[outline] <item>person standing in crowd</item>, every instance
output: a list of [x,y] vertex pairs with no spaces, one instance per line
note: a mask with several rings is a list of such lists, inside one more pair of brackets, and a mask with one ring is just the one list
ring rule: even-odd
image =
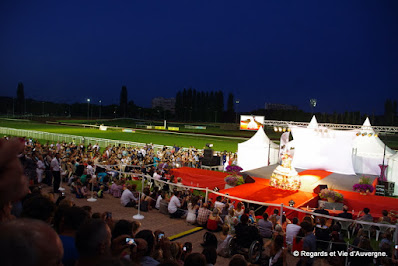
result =
[[61,169],[59,160],[60,156],[59,153],[56,153],[54,157],[51,161],[51,162],[50,166],[53,177],[53,192],[55,193],[59,193],[59,188],[61,179],[60,172]]

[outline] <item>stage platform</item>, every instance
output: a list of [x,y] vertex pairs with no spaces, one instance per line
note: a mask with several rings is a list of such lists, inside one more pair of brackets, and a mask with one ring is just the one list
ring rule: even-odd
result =
[[[344,204],[348,206],[350,210],[354,209],[356,212],[366,207],[370,208],[371,212],[375,214],[374,216],[379,216],[382,210],[398,210],[398,199],[394,198],[371,195],[362,196],[357,192],[352,191],[352,186],[357,183],[361,175],[355,176],[338,174],[320,170],[308,170],[296,169],[301,177],[302,181],[302,188],[298,191],[290,191],[278,189],[269,186],[269,179],[276,165],[275,165],[249,171],[245,172],[252,176],[255,182],[241,185],[234,188],[223,189],[225,184],[224,179],[228,173],[186,167],[175,169],[171,172],[177,177],[181,177],[184,185],[213,189],[218,186],[221,193],[227,193],[232,196],[259,202],[282,204],[288,206],[290,200],[294,200],[296,208],[309,206],[311,208],[317,207],[318,199],[318,195],[313,193],[313,189],[319,184],[327,184],[329,188],[336,190],[344,195]],[[288,216],[293,213],[287,212]],[[375,181],[375,177],[370,177]]]

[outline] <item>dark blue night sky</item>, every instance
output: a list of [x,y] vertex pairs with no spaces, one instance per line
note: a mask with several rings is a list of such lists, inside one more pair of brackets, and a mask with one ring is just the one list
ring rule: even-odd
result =
[[25,87],[25,96],[40,100],[73,103],[91,98],[93,103],[99,100],[106,104],[118,103],[121,86],[126,85],[128,89],[129,99],[141,106],[149,107],[152,97],[175,97],[176,91],[191,87],[200,91],[223,90],[225,98],[230,91],[240,100],[239,111],[247,111],[264,107],[264,102],[293,104],[309,112],[309,98],[315,98],[319,101],[315,111],[326,112],[358,111],[379,114],[384,112],[384,103],[387,98],[398,100],[398,0],[364,1],[287,1],[204,1],[26,1],[2,0],[0,6],[0,95],[15,97],[17,82],[22,81]]

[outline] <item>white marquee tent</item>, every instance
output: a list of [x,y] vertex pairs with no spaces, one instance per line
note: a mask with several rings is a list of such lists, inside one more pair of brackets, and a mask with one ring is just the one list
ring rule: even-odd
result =
[[260,127],[253,137],[246,141],[238,144],[238,153],[237,164],[242,167],[244,171],[250,170],[278,163],[279,150],[279,146],[270,140],[263,130],[263,127]]
[[388,165],[389,158],[393,156],[396,152],[391,149],[384,144],[379,138],[375,136],[375,133],[371,126],[370,122],[367,117],[360,131],[360,135],[355,138],[353,148],[353,160],[354,168],[356,173],[372,175],[380,175],[381,171],[379,165],[383,163],[384,149],[385,151],[385,157],[384,164]]
[[292,163],[292,166],[296,168],[307,169],[320,169],[342,174],[353,175],[355,174],[352,162],[352,152],[353,142],[356,135],[355,131],[332,130],[319,126],[314,115],[308,127],[304,127],[292,126],[290,127],[294,141],[294,155]]

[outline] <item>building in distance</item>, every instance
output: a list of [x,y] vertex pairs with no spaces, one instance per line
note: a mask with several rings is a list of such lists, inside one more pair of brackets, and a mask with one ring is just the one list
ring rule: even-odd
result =
[[157,108],[161,108],[165,111],[170,111],[173,115],[175,112],[175,105],[176,99],[174,98],[169,98],[157,97],[152,99],[152,107],[153,109]]
[[293,105],[284,104],[274,103],[265,103],[265,110],[286,110],[297,111],[298,109],[298,107]]

